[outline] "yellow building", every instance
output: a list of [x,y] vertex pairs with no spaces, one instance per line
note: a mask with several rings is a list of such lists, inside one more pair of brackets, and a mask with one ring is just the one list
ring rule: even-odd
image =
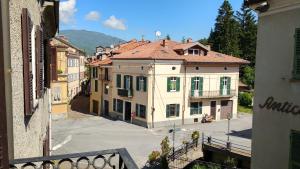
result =
[[51,80],[52,102],[52,110],[51,110],[53,118],[59,118],[64,117],[67,115],[69,104],[76,95],[78,95],[81,90],[81,75],[84,70],[82,67],[84,64],[83,60],[84,56],[84,52],[71,44],[63,37],[54,37],[50,43],[54,58],[52,63],[51,70],[51,74],[52,82]]
[[90,107],[92,111],[97,108],[99,114],[117,119],[123,120],[146,127],[154,127],[165,126],[175,124],[189,124],[201,122],[203,116],[207,115],[212,116],[214,120],[219,120],[237,117],[239,70],[239,66],[248,62],[238,58],[211,51],[208,47],[199,43],[193,42],[189,39],[187,43],[181,43],[165,40],[158,41],[142,45],[133,49],[123,52],[108,59],[93,63],[94,67],[92,73],[97,74],[97,83],[91,83],[92,94]]

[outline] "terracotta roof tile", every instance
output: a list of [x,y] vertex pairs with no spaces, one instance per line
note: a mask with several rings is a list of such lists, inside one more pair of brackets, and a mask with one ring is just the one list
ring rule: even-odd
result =
[[150,41],[136,41],[135,39],[133,40],[132,40],[126,43],[120,45],[119,49],[118,49],[115,51],[112,52],[118,54],[125,52],[136,48],[143,45],[150,43]]

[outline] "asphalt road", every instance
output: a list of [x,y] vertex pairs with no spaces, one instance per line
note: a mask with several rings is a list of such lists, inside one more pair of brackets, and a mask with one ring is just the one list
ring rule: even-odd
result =
[[[73,118],[57,120],[52,122],[52,155],[57,154],[74,153],[109,149],[120,148],[126,148],[140,168],[144,166],[151,151],[156,150],[160,150],[160,142],[165,136],[169,137],[172,145],[172,134],[167,133],[171,127],[148,129],[134,125],[121,121],[113,121],[100,117],[82,114],[70,116]],[[185,140],[189,140],[193,131],[197,130],[218,139],[227,140],[227,120],[223,121],[215,122],[208,124],[200,124],[180,126],[176,126],[177,130],[175,138],[175,146],[179,146]],[[245,145],[250,147],[251,141],[252,115],[241,115],[238,119],[231,120],[230,124],[231,128],[230,133],[230,140],[234,143]]]

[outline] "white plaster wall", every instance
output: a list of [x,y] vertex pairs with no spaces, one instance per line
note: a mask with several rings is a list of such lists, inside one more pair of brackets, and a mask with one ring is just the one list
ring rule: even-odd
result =
[[49,94],[50,93],[46,92],[43,98],[36,100],[39,106],[30,119],[25,120],[24,114],[23,71],[22,47],[21,24],[21,16],[22,8],[28,8],[32,20],[34,25],[40,25],[41,20],[40,11],[41,9],[39,5],[36,0],[9,0],[10,24],[10,34],[11,56],[11,67],[12,71],[11,75],[12,87],[12,105],[13,127],[13,158],[21,158],[39,156],[43,156],[43,140],[45,139],[46,131],[47,127],[49,123]]
[[274,97],[279,102],[292,102],[297,105],[300,105],[300,82],[291,82],[294,57],[294,36],[295,28],[300,28],[300,8],[292,10],[259,17],[257,47],[255,93],[254,108],[252,143],[252,162],[251,167],[254,169],[263,169],[267,168],[278,169],[284,169],[288,168],[289,158],[290,133],[292,129],[300,131],[300,115],[293,115],[259,108],[258,105],[264,103],[266,99],[270,96]]

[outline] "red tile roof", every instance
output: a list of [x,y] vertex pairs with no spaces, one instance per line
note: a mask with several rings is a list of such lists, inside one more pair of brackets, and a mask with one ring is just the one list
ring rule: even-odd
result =
[[[209,50],[206,56],[184,55],[180,55],[174,51],[176,50],[174,49],[182,49],[184,50],[189,48],[189,46],[192,47],[200,43],[191,42],[193,43],[188,43],[182,44],[174,41],[166,40],[161,40],[159,41],[154,42],[146,44],[145,44],[136,48],[122,53],[114,56],[111,58],[112,60],[117,59],[117,60],[126,59],[137,59],[137,60],[141,59],[143,60],[147,59],[154,60],[152,59],[161,60],[182,60],[188,63],[228,63],[245,64],[249,63],[248,61],[235,57],[215,52]],[[165,42],[165,45],[163,45],[163,42]],[[205,45],[199,44],[203,46]]]
[[100,60],[96,60],[90,63],[90,66],[97,67],[98,66],[111,65],[112,63],[111,59],[109,58],[105,58],[107,59]]
[[143,45],[150,43],[150,41],[138,41],[134,39],[126,43],[120,45],[119,50],[118,48],[115,52],[114,50],[113,53],[118,54],[131,50]]

